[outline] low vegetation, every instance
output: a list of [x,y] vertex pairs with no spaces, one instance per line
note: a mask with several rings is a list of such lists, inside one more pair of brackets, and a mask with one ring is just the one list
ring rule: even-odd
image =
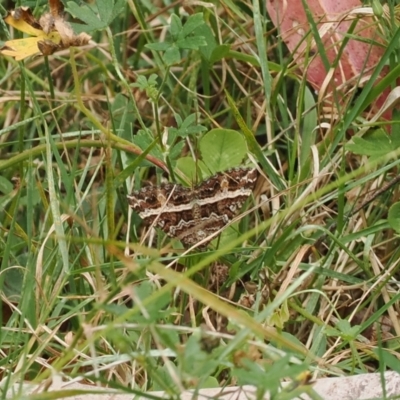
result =
[[[19,11],[2,24],[0,164],[0,278],[1,296],[0,373],[2,394],[23,380],[47,384],[58,375],[63,381],[80,380],[137,394],[162,389],[172,396],[185,389],[253,384],[261,397],[265,392],[283,400],[305,393],[317,399],[309,382],[314,378],[398,369],[400,327],[398,320],[399,217],[398,198],[399,133],[396,83],[399,34],[378,13],[368,21],[382,28],[379,43],[384,53],[366,81],[316,92],[283,40],[278,26],[274,26],[264,5],[257,2],[183,3],[107,0],[85,3],[66,1],[64,16],[58,1],[19,2],[32,7],[32,14]],[[143,187],[171,182],[176,193],[207,188],[204,183],[212,175],[224,177],[231,168],[257,169],[258,179],[236,216],[206,246],[190,246],[143,220],[130,206],[127,196]],[[14,49],[5,41],[24,37],[18,29],[22,20],[36,29],[32,40]],[[379,108],[374,101],[392,89],[386,104]],[[15,7],[11,2],[3,2],[3,16]],[[167,204],[181,204],[169,190]],[[394,18],[395,9],[389,5],[385,11]],[[281,381],[291,382],[282,392]],[[311,62],[312,51],[302,61]],[[358,38],[355,29],[348,36]]]

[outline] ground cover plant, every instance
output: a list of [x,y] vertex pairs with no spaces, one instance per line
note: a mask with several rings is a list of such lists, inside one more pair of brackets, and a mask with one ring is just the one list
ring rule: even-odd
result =
[[[323,17],[301,1],[291,3],[304,11],[303,33],[294,44],[283,32],[285,24],[271,2],[163,2],[99,0],[88,3],[49,1],[2,2],[2,11],[0,169],[0,292],[1,296],[0,389],[3,397],[11,391],[17,399],[24,391],[22,381],[38,383],[44,391],[54,380],[87,382],[136,394],[161,389],[173,397],[185,389],[254,384],[260,397],[268,392],[274,399],[293,398],[304,392],[316,399],[311,382],[313,378],[398,369],[398,274],[399,244],[398,167],[400,131],[396,108],[399,34],[395,3],[367,5],[356,12],[341,10],[340,20],[350,21],[338,39],[339,24],[325,41],[321,27]],[[170,182],[168,194],[157,192],[152,204],[162,201],[181,219],[186,196],[177,201],[174,192],[206,189],[209,177],[227,178],[227,171],[257,170],[257,180],[234,213],[204,246],[192,246],[143,220],[129,205],[133,192]],[[362,43],[365,63],[349,69],[356,42]],[[209,205],[212,195],[224,193],[213,210],[217,215],[228,195],[221,190],[209,191],[205,203]],[[42,392],[30,398],[44,398]]]

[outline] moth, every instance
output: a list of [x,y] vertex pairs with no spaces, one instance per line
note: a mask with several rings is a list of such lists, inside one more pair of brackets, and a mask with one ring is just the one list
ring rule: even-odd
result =
[[168,236],[179,239],[185,247],[190,247],[204,240],[199,247],[205,247],[213,238],[205,239],[225,226],[235,217],[246,200],[252,193],[259,174],[255,168],[233,168],[226,171],[218,173],[192,188],[173,183],[165,183],[158,186],[147,186],[133,192],[128,197],[129,204],[147,224],[154,224],[162,229]]

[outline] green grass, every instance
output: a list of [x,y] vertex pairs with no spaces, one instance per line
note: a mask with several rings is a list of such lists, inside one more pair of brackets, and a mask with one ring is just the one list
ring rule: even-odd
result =
[[[399,297],[397,283],[400,251],[393,205],[399,197],[397,185],[398,163],[396,112],[393,116],[391,137],[384,132],[389,124],[379,119],[370,124],[364,119],[366,110],[386,87],[396,86],[396,74],[389,74],[384,84],[374,86],[378,73],[344,106],[338,104],[339,118],[324,113],[318,98],[296,68],[290,54],[262,9],[250,4],[227,2],[218,7],[158,7],[142,2],[127,2],[118,14],[92,32],[92,45],[66,50],[45,57],[34,57],[19,63],[7,57],[0,57],[1,112],[0,149],[0,283],[1,291],[0,376],[2,395],[13,385],[26,380],[39,383],[57,374],[67,381],[77,378],[133,393],[165,389],[172,397],[183,389],[248,384],[256,384],[260,395],[268,390],[277,399],[305,393],[317,398],[303,376],[309,370],[313,378],[398,369],[400,327],[398,321]],[[148,233],[148,228],[129,208],[126,195],[148,183],[158,183],[165,179],[190,185],[217,171],[240,165],[257,165],[261,175],[253,197],[246,203],[241,220],[228,229],[204,251],[185,251],[179,242],[168,237],[158,230]],[[387,49],[376,70],[387,64],[396,68],[398,33],[386,32]],[[282,379],[293,381],[292,390],[276,395]],[[211,130],[220,128],[221,142],[209,139]],[[170,20],[176,37],[169,35]],[[192,32],[184,23],[194,23]]]

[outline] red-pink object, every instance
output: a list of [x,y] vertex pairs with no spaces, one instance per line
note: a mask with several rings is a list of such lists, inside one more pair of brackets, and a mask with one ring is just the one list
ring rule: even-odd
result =
[[[317,91],[323,91],[325,96],[335,91],[344,94],[349,88],[349,84],[353,87],[357,84],[361,85],[368,80],[385,50],[379,35],[377,24],[371,16],[371,9],[361,8],[362,4],[359,0],[306,0],[310,13],[317,26],[330,66],[337,65],[334,69],[327,70],[322,61],[315,41],[301,0],[267,0],[267,9],[270,17],[292,54],[296,63],[305,74],[307,79]],[[343,42],[353,22],[357,21],[355,29],[350,33],[357,38],[348,41],[344,49],[342,49]],[[380,98],[376,105],[380,106],[384,99]],[[335,63],[339,53],[341,52],[340,61]]]

